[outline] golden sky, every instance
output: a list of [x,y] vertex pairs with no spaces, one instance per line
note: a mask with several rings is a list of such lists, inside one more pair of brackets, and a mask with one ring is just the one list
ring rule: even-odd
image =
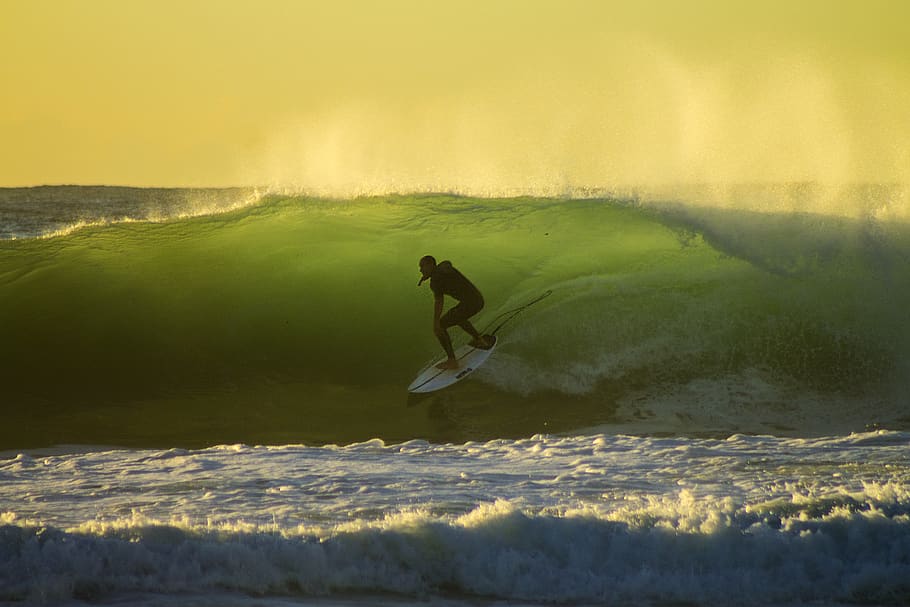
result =
[[679,182],[782,181],[907,181],[910,157],[910,2],[903,0],[638,0],[634,1],[530,0],[299,0],[0,0],[0,186],[70,183],[159,186],[287,185],[329,192],[429,189],[457,189],[489,192],[585,185],[610,186]]

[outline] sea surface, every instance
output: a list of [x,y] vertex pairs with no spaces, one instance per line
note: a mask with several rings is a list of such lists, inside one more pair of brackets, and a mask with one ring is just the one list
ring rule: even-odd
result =
[[[554,198],[414,194],[335,199],[253,188],[195,190],[72,186],[0,189],[0,603],[62,605],[654,605],[908,605],[910,601],[910,230],[906,189],[893,185],[844,187],[824,205],[814,184],[768,184],[654,194],[580,191]],[[488,303],[475,324],[491,329],[502,315],[551,292],[500,328],[495,355],[469,378],[439,393],[410,398],[405,387],[440,350],[432,333],[432,298],[426,285],[418,289],[418,259],[427,253],[451,261],[480,287]]]

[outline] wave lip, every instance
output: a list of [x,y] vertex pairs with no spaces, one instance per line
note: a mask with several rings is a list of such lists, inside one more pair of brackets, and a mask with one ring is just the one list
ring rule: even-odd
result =
[[147,188],[108,186],[79,186],[59,185],[16,188],[0,188],[0,240],[43,239],[63,237],[86,228],[133,222],[162,222],[230,212],[257,204],[266,195],[261,189],[248,187],[218,188]]

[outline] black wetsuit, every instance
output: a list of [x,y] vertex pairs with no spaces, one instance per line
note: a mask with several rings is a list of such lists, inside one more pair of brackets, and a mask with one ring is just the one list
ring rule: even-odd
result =
[[484,307],[484,300],[479,290],[448,261],[442,261],[436,267],[430,279],[430,288],[438,296],[449,295],[460,302],[440,318],[440,325],[445,328],[460,324],[479,312]]

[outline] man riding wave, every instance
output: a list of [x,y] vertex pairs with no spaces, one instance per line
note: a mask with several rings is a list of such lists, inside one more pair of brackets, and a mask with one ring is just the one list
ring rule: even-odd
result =
[[[433,256],[427,255],[420,259],[419,266],[422,277],[417,286],[430,279],[430,287],[434,294],[434,313],[433,330],[448,357],[446,361],[440,363],[436,366],[441,369],[458,369],[459,366],[447,328],[458,325],[472,337],[470,345],[477,348],[488,349],[495,343],[494,336],[480,334],[469,319],[481,311],[484,305],[484,299],[477,287],[452,265],[450,261],[443,261],[438,264]],[[459,302],[443,315],[444,300],[446,294]]]

